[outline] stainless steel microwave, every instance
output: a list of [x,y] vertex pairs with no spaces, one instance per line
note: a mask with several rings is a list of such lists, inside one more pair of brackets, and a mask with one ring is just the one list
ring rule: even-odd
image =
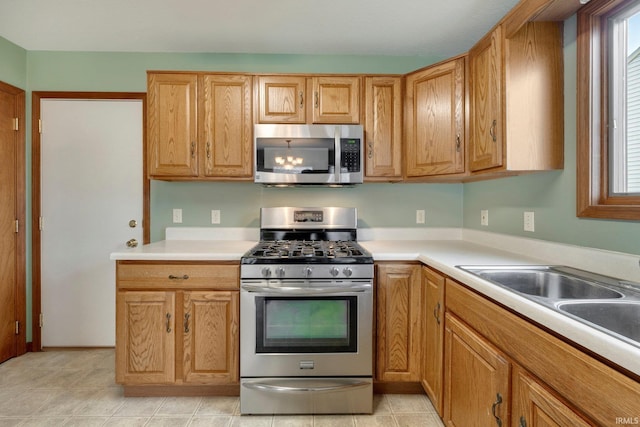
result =
[[363,147],[364,139],[362,125],[327,125],[257,124],[254,129],[255,167],[254,182],[270,185],[295,185],[299,184],[344,185],[363,183],[364,154]]

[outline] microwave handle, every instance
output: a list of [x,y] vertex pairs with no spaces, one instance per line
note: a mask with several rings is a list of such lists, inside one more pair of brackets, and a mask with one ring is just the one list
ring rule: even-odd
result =
[[341,151],[341,126],[335,126],[334,137],[335,142],[334,147],[335,147],[334,152],[335,156],[334,163],[334,182],[337,184],[341,183],[341,156],[342,158]]

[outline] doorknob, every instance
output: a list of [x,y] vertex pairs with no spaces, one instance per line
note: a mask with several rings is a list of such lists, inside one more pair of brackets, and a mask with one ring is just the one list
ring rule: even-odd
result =
[[129,221],[129,224],[128,222],[130,228],[135,228],[137,225],[137,221],[134,219],[133,219]]
[[138,246],[138,243],[136,239],[131,239],[126,242],[126,246],[130,248],[134,248]]

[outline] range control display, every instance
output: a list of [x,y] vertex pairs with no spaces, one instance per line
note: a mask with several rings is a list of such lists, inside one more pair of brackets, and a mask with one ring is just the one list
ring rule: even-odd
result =
[[322,223],[324,219],[323,218],[323,211],[315,211],[304,210],[300,211],[294,211],[294,222],[307,222]]

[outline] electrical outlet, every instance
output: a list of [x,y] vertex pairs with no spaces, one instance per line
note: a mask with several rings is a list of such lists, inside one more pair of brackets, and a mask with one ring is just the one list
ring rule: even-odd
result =
[[534,212],[524,212],[524,231],[534,232],[535,230]]
[[173,209],[173,215],[172,217],[173,223],[182,223],[182,209]]
[[488,216],[488,210],[481,210],[481,225],[484,226],[488,226],[488,221],[489,223]]
[[214,224],[220,224],[221,220],[221,215],[220,210],[211,210],[211,223]]
[[416,210],[416,223],[419,224],[424,224],[425,222],[426,217],[425,214],[425,210]]

